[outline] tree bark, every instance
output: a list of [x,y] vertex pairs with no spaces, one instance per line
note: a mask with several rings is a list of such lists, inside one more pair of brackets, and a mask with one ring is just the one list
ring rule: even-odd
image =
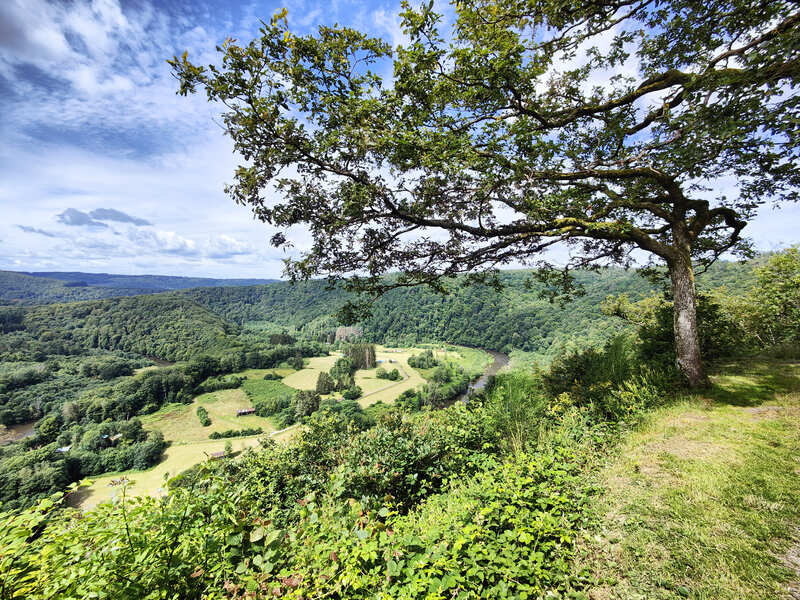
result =
[[679,371],[684,375],[691,388],[707,387],[709,383],[703,367],[699,341],[696,308],[696,292],[694,274],[690,256],[687,253],[679,259],[672,262],[670,268],[674,305],[674,329],[676,360]]

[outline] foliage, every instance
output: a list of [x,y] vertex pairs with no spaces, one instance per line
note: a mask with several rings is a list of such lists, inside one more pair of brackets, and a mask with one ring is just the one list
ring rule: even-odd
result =
[[[107,421],[102,423],[81,425],[72,423],[68,428],[53,428],[44,436],[38,435],[25,443],[15,443],[0,448],[0,501],[4,509],[27,506],[66,488],[70,484],[88,476],[109,472],[148,468],[159,462],[166,445],[160,432],[145,432],[139,419],[125,421]],[[53,420],[49,416],[39,428],[43,429]]]
[[[395,289],[376,300],[372,307],[372,315],[363,322],[363,336],[367,341],[389,345],[414,346],[427,342],[447,342],[505,352],[515,348],[537,353],[543,363],[570,344],[601,344],[627,327],[624,321],[604,315],[598,308],[606,296],[626,293],[635,300],[658,289],[633,271],[616,268],[604,268],[597,271],[577,271],[572,274],[585,293],[574,299],[567,309],[540,296],[551,289],[537,280],[534,271],[503,271],[498,275],[504,289],[500,293],[487,285],[467,285],[464,277],[456,278],[445,296],[426,289]],[[288,324],[306,339],[333,341],[336,323],[330,315],[354,296],[337,287],[330,290],[322,280],[294,284],[278,283],[257,287],[209,288],[180,292],[196,302],[228,320],[250,326],[281,328]],[[720,262],[698,277],[698,287],[706,290],[724,285],[733,293],[740,293],[750,285],[754,265],[759,264],[758,260],[744,264]]]
[[367,413],[355,400],[327,398],[321,401],[318,411],[329,411],[335,414],[340,415],[347,421],[348,425],[351,423],[359,430],[364,430],[375,425],[377,421],[375,417]]
[[336,383],[329,373],[323,371],[319,373],[318,379],[316,385],[316,392],[322,395],[327,395],[334,391],[336,387]]
[[206,409],[202,406],[198,405],[196,412],[201,424],[205,427],[211,425],[211,420]]
[[418,355],[413,355],[408,358],[408,363],[412,368],[427,369],[433,368],[439,364],[433,355],[432,350],[428,349]]
[[241,387],[244,382],[248,378],[234,375],[228,375],[226,376],[218,376],[210,377],[197,386],[194,391],[195,394],[201,394],[228,389],[235,389]]
[[384,367],[378,367],[375,374],[376,378],[381,379],[385,379],[393,381],[397,381],[401,379],[401,376],[398,369],[394,367],[391,371],[387,371]]
[[[398,397],[397,404],[405,410],[410,411],[418,411],[425,407],[434,408],[440,408],[466,392],[469,386],[470,376],[463,368],[450,360],[441,363],[434,361],[438,366],[424,373],[427,383],[416,390],[407,390]],[[415,364],[430,364],[430,358],[426,358],[428,351],[420,355],[422,363],[415,360]],[[414,357],[409,357],[409,362]]]
[[[323,276],[374,296],[390,289],[425,285],[442,291],[454,275],[465,273],[499,287],[498,264],[548,262],[546,250],[559,241],[571,248],[567,266],[542,272],[544,281],[572,292],[567,268],[601,263],[631,264],[635,250],[666,267],[673,287],[677,365],[692,387],[707,384],[697,340],[694,267],[710,265],[727,251],[746,256],[752,251],[740,233],[766,202],[797,201],[800,183],[796,121],[800,98],[784,91],[798,82],[798,8],[789,0],[696,3],[691,0],[632,0],[623,7],[592,2],[566,11],[560,2],[488,0],[457,4],[446,20],[430,3],[404,7],[398,16],[406,41],[395,49],[382,40],[336,24],[303,36],[292,33],[285,13],[275,15],[246,46],[231,40],[218,48],[221,57],[207,68],[193,64],[186,53],[170,61],[182,95],[200,91],[225,107],[224,124],[237,152],[252,159],[237,169],[228,191],[237,203],[249,205],[259,219],[278,229],[271,241],[278,248],[292,245],[286,232],[298,224],[307,227],[314,239],[305,253],[287,260],[286,273],[295,280]],[[371,297],[344,312],[353,321],[368,309]],[[280,200],[267,204],[264,191],[276,186]],[[611,77],[633,56],[637,67]],[[723,194],[713,184],[725,180],[736,183]]]
[[782,347],[797,347],[800,343],[800,248],[792,247],[771,256],[762,264],[755,268],[756,284],[744,298],[724,296],[721,301],[729,317],[734,323],[737,333],[738,342],[760,349]]
[[219,439],[250,436],[263,433],[263,428],[259,427],[255,428],[245,428],[238,430],[228,430],[217,432],[212,432],[209,436],[210,439]]
[[518,455],[522,453],[536,441],[539,429],[545,425],[545,415],[548,403],[545,395],[540,377],[517,371],[496,376],[490,386],[490,390],[487,396],[487,417],[498,431],[503,442],[511,453]]
[[355,385],[343,391],[342,394],[343,397],[348,400],[355,400],[361,397],[363,393],[361,387]]
[[297,420],[301,420],[305,417],[309,416],[319,408],[321,397],[316,391],[299,390],[295,395],[292,403],[296,419]]
[[363,343],[345,344],[342,350],[343,357],[350,360],[353,371],[358,370],[376,368],[375,346],[373,344]]

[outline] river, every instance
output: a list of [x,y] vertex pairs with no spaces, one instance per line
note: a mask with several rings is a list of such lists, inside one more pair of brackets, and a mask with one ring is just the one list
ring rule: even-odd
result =
[[473,394],[484,389],[487,385],[491,376],[495,375],[505,366],[509,363],[509,356],[506,354],[489,350],[483,350],[493,357],[493,362],[487,368],[481,376],[470,384],[466,392],[457,397],[455,401],[465,401]]
[[30,422],[30,423],[8,426],[4,434],[0,438],[0,445],[2,445],[23,439],[31,436],[36,433],[34,428],[35,422]]

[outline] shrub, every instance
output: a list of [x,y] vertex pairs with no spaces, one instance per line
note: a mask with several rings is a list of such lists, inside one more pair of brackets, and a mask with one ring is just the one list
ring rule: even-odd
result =
[[253,406],[257,415],[263,417],[269,417],[274,415],[289,407],[292,402],[292,397],[287,394],[283,394],[285,395],[268,397],[256,400],[253,401]]
[[543,391],[540,378],[518,371],[496,376],[489,390],[486,405],[487,415],[507,447],[513,454],[520,454],[528,447],[529,443],[536,440],[540,428],[545,425],[544,416],[548,404]]
[[245,428],[238,430],[227,430],[219,432],[212,432],[209,436],[210,439],[221,439],[257,435],[263,433],[263,430],[260,426],[256,428]]
[[429,369],[438,365],[439,363],[434,356],[432,350],[429,349],[417,355],[413,355],[408,358],[408,363],[410,367],[421,369]]
[[397,368],[395,368],[391,371],[387,371],[383,366],[377,368],[376,373],[376,378],[381,379],[385,379],[393,381],[397,381],[401,378],[400,374]]
[[366,343],[356,343],[346,345],[342,351],[344,357],[350,360],[353,366],[353,370],[368,369],[373,369],[376,365],[376,360],[375,345]]
[[268,381],[271,380],[280,380],[284,377],[276,373],[272,372],[267,372],[263,377],[263,379]]
[[319,408],[321,398],[319,394],[314,391],[301,390],[296,393],[293,402],[293,406],[295,414],[296,420],[300,420],[304,417],[309,416]]
[[196,412],[202,426],[206,427],[211,425],[211,421],[207,411],[203,406],[198,406]]
[[598,400],[614,386],[625,380],[632,372],[634,360],[631,342],[628,338],[617,336],[608,342],[603,349],[590,348],[563,354],[554,360],[549,370],[543,374],[543,383],[548,394],[553,398],[566,391],[584,401]]
[[318,394],[325,395],[329,394],[334,391],[335,387],[335,382],[333,378],[326,372],[320,372],[317,380],[316,387],[316,391]]
[[227,375],[229,376],[223,376],[211,377],[207,379],[195,389],[195,393],[198,394],[208,393],[221,390],[239,388],[247,378],[246,377]]
[[343,397],[348,400],[356,400],[362,396],[362,390],[359,386],[354,385],[342,393]]

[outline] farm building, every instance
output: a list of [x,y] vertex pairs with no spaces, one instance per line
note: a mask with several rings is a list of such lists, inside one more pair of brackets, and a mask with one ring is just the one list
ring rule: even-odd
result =
[[223,451],[219,451],[215,452],[211,452],[210,457],[213,461],[213,459],[220,459],[225,457],[225,452]]
[[255,414],[255,409],[253,408],[249,408],[245,409],[241,409],[237,411],[237,417],[240,416]]

